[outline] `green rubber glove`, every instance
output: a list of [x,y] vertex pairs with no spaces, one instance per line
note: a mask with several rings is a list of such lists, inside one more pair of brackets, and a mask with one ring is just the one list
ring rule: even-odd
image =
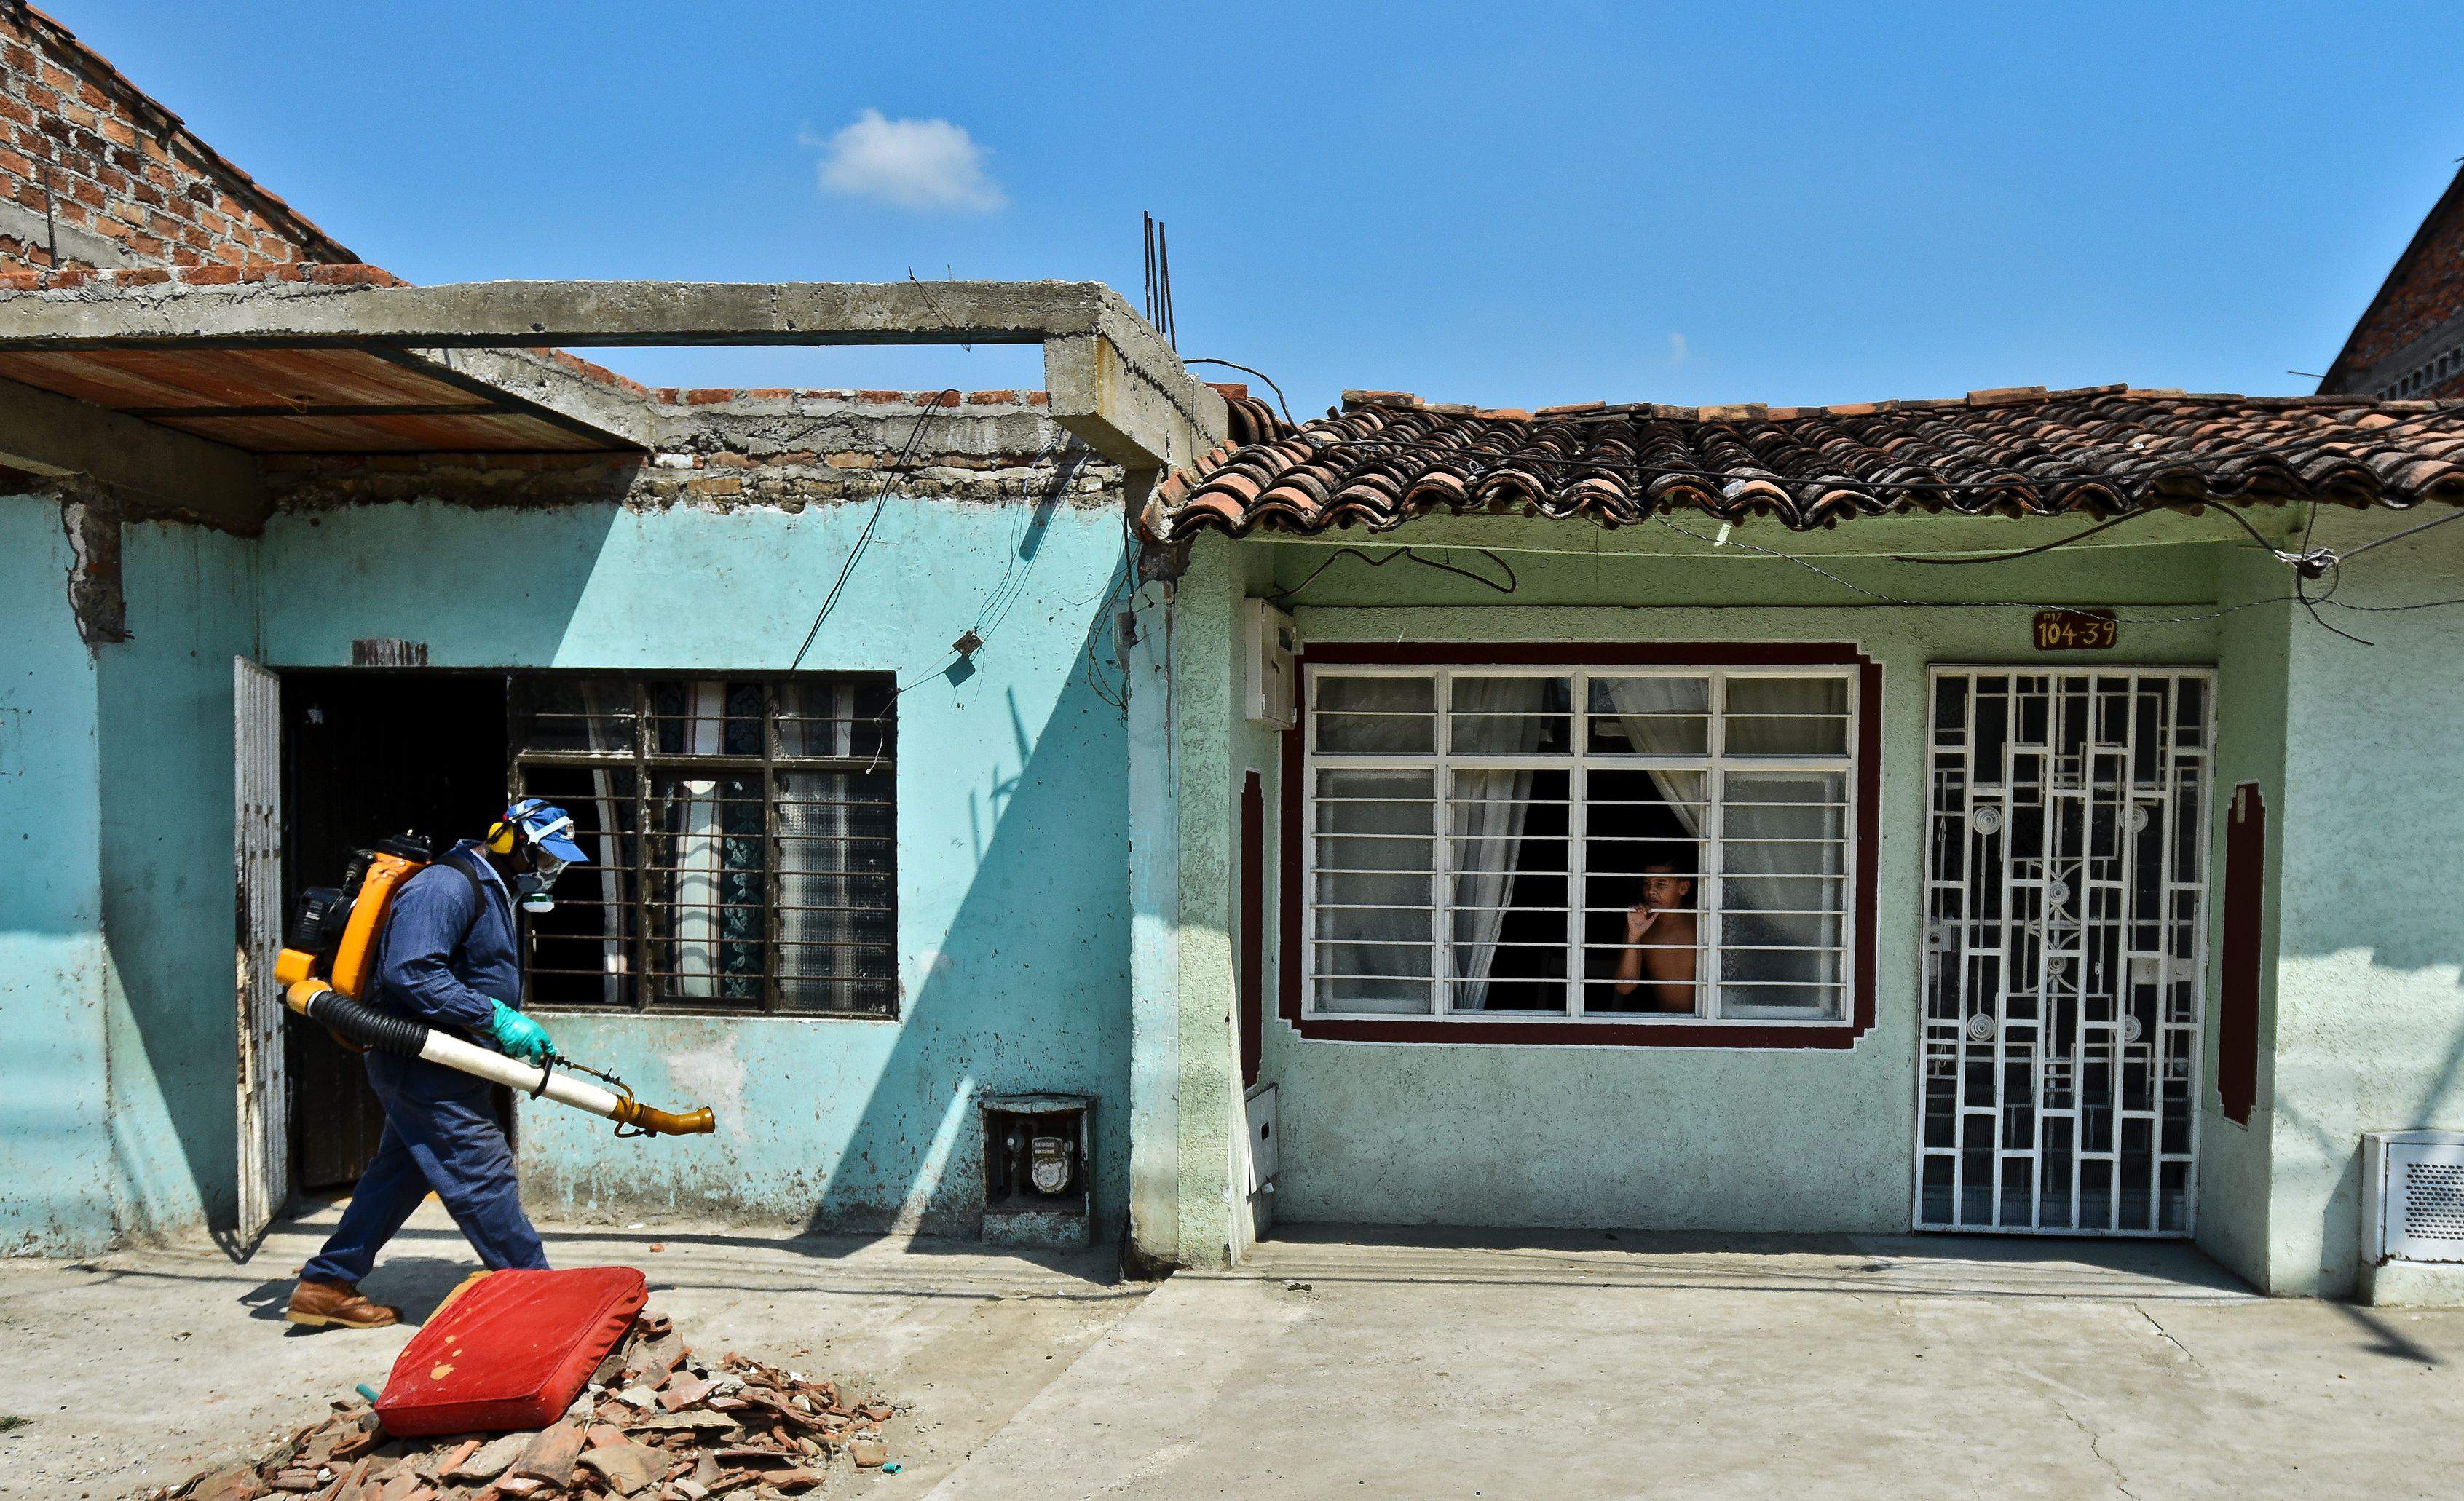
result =
[[552,1052],[552,1042],[547,1033],[537,1021],[496,1000],[492,999],[493,1011],[491,1030],[500,1049],[510,1056],[535,1062],[544,1062]]

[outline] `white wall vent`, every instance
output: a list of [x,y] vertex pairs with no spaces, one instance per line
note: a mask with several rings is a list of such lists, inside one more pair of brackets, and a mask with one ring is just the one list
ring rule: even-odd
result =
[[1292,728],[1297,720],[1292,660],[1300,642],[1293,618],[1264,599],[1249,598],[1243,600],[1245,668],[1246,717],[1285,729]]
[[1252,1087],[1246,1094],[1247,1150],[1245,1156],[1245,1192],[1251,1196],[1271,1191],[1280,1164],[1279,1114],[1279,1089],[1275,1083],[1265,1083]]
[[2368,1262],[2464,1263],[2464,1132],[2429,1130],[2365,1134],[2364,1141],[2364,1253]]

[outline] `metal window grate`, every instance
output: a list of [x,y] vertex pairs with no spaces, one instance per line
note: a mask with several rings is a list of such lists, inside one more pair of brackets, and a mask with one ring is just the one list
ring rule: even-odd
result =
[[[1408,668],[1329,666],[1309,673],[1304,767],[1306,997],[1311,1014],[1478,1021],[1721,1021],[1837,1025],[1845,1020],[1857,796],[1858,679],[1852,671],[1810,665],[1782,668],[1514,666]],[[1655,869],[1689,881],[1690,939],[1627,941],[1626,917]],[[1691,984],[1620,974],[1627,954],[1690,948]]]
[[534,1005],[666,1012],[890,1016],[896,1014],[895,925],[894,686],[887,674],[642,679],[538,674],[513,680],[514,783],[570,810],[592,863],[569,873],[558,888],[557,910],[530,923],[529,998]]

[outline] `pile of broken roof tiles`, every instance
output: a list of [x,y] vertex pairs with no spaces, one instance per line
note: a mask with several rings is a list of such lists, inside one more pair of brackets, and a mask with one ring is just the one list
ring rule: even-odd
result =
[[880,1427],[894,1409],[878,1401],[848,1402],[838,1386],[732,1353],[709,1363],[695,1357],[666,1317],[645,1313],[560,1421],[542,1430],[410,1440],[388,1438],[367,1402],[337,1402],[328,1420],[298,1431],[255,1458],[148,1494],[156,1501],[574,1501],[609,1496],[628,1501],[764,1501],[820,1488],[833,1468],[882,1468],[888,1460]]
[[1377,532],[1427,513],[1485,512],[1582,518],[1614,528],[1674,511],[1699,511],[1723,521],[1768,513],[1793,530],[1826,527],[1854,516],[1915,511],[2001,514],[2113,514],[2158,507],[2308,501],[2389,508],[2464,499],[2464,405],[2339,397],[2238,397],[2108,386],[2049,392],[2039,387],[1974,392],[1962,399],[1815,407],[1582,405],[1524,412],[1433,404],[1404,393],[1347,392],[1344,407],[1296,428],[1246,410],[1231,440],[1162,484],[1137,521],[1149,540],[1175,541],[1201,530],[1309,533],[1354,525]]

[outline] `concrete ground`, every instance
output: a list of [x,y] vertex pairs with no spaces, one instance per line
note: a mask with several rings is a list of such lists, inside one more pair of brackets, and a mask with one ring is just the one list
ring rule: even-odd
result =
[[[1741,1240],[1574,1231],[1481,1243],[1478,1232],[1287,1229],[1241,1270],[1115,1286],[1104,1252],[1027,1259],[946,1242],[771,1235],[713,1228],[544,1227],[560,1264],[623,1261],[649,1272],[654,1300],[701,1346],[750,1353],[875,1390],[909,1408],[890,1428],[903,1473],[847,1482],[869,1494],[986,1501],[1023,1497],[1624,1496],[2394,1497],[2453,1495],[2464,1460],[2458,1401],[2464,1312],[2402,1312],[2257,1298],[2194,1251],[2179,1245],[1898,1237]],[[329,1212],[280,1229],[243,1266],[203,1244],[75,1261],[0,1261],[0,1413],[27,1420],[0,1436],[0,1495],[108,1498],[184,1476],[320,1414],[325,1400],[382,1378],[407,1332],[308,1334],[278,1321],[291,1272],[321,1236]],[[467,1247],[430,1205],[369,1285],[421,1317],[471,1266]]]
[[2454,1496],[2464,1473],[2464,1312],[2400,1312],[2256,1297],[2189,1247],[2164,1244],[1851,1237],[1745,1242],[1580,1231],[1468,1247],[1465,1232],[1287,1230],[1237,1272],[1173,1276],[932,1492],[934,1501],[1007,1501],[1011,1498],[1379,1497],[2052,1497]]
[[[374,1333],[297,1330],[280,1320],[294,1271],[321,1242],[337,1209],[278,1227],[243,1265],[209,1245],[136,1250],[78,1260],[0,1259],[0,1497],[110,1498],[181,1479],[319,1417],[358,1381],[380,1386],[410,1326]],[[629,1263],[648,1273],[653,1309],[671,1315],[690,1342],[715,1355],[732,1348],[887,1397],[903,1409],[886,1433],[902,1473],[858,1482],[882,1499],[921,1495],[1134,1306],[1148,1287],[1114,1283],[1111,1251],[1023,1256],[944,1240],[793,1236],[674,1224],[644,1228],[545,1224],[540,1227],[555,1264]],[[431,1200],[390,1250],[364,1290],[420,1320],[476,1263],[459,1234]]]

